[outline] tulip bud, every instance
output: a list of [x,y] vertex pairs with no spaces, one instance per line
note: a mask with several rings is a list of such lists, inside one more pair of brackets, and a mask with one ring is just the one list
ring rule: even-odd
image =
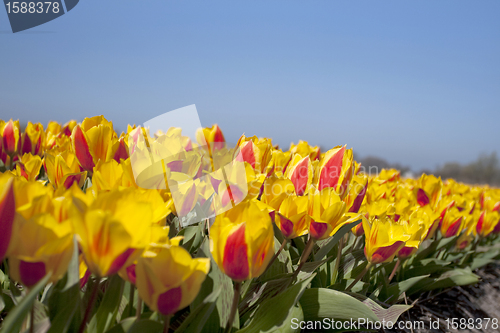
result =
[[171,315],[187,306],[195,299],[210,268],[210,259],[206,258],[199,258],[193,259],[189,253],[184,248],[177,246],[163,247],[158,254],[150,253],[146,256],[139,258],[135,268],[136,274],[136,283],[140,297],[142,298],[149,308],[164,315]]
[[1,133],[3,150],[6,154],[11,156],[17,153],[18,145],[20,138],[19,121],[14,121],[10,120],[9,122],[5,123]]
[[209,151],[222,149],[226,145],[224,136],[219,126],[216,124],[209,128],[201,128],[196,132],[196,136],[197,140],[200,145],[207,145]]
[[19,147],[21,155],[29,153],[41,156],[43,152],[42,147],[44,146],[45,138],[45,133],[43,127],[43,125],[39,123],[35,124],[28,122],[27,126],[24,132],[21,137],[20,147]]
[[271,219],[267,211],[263,211],[255,201],[249,201],[240,204],[224,213],[217,216],[214,223],[210,229],[210,247],[213,258],[221,270],[223,272],[235,281],[242,281],[260,276],[266,268],[274,253],[274,233]]

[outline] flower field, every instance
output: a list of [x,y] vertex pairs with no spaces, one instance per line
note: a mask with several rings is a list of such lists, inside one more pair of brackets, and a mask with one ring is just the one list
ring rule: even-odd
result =
[[242,136],[232,148],[217,125],[197,130],[196,140],[184,135],[179,127],[155,133],[138,126],[128,126],[126,133],[116,134],[112,122],[99,115],[81,122],[29,124],[22,131],[18,121],[0,121],[0,332],[86,332],[90,333],[151,332],[297,332],[319,321],[333,326],[362,318],[371,323],[396,323],[400,315],[413,306],[405,302],[407,297],[418,298],[423,292],[476,283],[480,280],[472,271],[500,259],[500,190],[481,185],[468,185],[423,174],[417,179],[403,178],[398,170],[383,170],[373,175],[353,159],[353,150],[340,145],[324,152],[302,141],[285,151],[273,145],[271,139]]

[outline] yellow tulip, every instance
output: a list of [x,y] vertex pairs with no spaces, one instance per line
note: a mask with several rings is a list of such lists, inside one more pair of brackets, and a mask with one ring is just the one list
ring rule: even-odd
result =
[[43,164],[42,160],[38,155],[33,156],[31,153],[27,153],[22,156],[20,161],[17,162],[15,171],[13,172],[16,176],[23,177],[29,181],[35,181],[39,174]]
[[500,214],[496,211],[483,211],[480,216],[475,229],[475,233],[481,237],[486,237],[494,231],[496,226],[500,223]]
[[283,200],[278,211],[275,214],[275,223],[280,229],[285,238],[290,239],[307,234],[308,230],[310,217],[308,215],[308,197],[289,196]]
[[308,142],[300,140],[298,144],[296,145],[292,142],[289,151],[293,154],[297,154],[301,156],[301,157],[305,157],[308,156],[311,160],[315,160],[320,158],[321,152],[319,147],[317,146],[312,147],[308,143]]
[[99,194],[94,202],[84,212],[77,207],[73,207],[72,216],[73,225],[87,265],[93,274],[99,277],[108,276],[118,272],[122,267],[134,261],[142,252],[149,242],[151,231],[151,225],[155,222],[151,206],[148,202],[135,200],[130,193],[134,189],[119,190]]
[[390,218],[387,217],[382,219],[374,219],[371,224],[368,220],[363,219],[363,228],[365,232],[365,255],[369,263],[375,264],[392,261],[399,250],[404,246],[406,241],[410,240],[410,235],[406,234],[403,226],[392,222]]
[[402,259],[405,259],[416,253],[420,245],[423,240],[427,230],[424,221],[419,218],[418,215],[412,215],[406,220],[402,219],[397,222],[402,225],[404,230],[404,233],[410,235],[410,238],[406,241],[405,246],[398,251],[397,256]]
[[462,230],[464,226],[465,220],[465,214],[460,212],[457,207],[453,207],[448,209],[441,223],[441,233],[444,238],[452,237],[458,235]]
[[78,125],[73,128],[71,136],[73,148],[79,163],[85,171],[92,172],[93,168],[98,162],[100,160],[106,161],[112,159],[112,138],[116,137],[116,133],[114,132],[112,122],[107,121],[102,115],[90,118],[85,118],[81,125]]
[[274,253],[274,233],[271,219],[267,211],[261,209],[259,205],[252,200],[242,203],[222,214],[217,216],[214,223],[210,229],[210,250],[215,261],[221,270],[223,272],[235,281],[242,281],[260,276],[266,268]]
[[58,187],[70,188],[72,184],[76,182],[80,188],[82,187],[86,179],[87,173],[86,171],[81,171],[75,154],[68,150],[58,155],[52,155],[50,151],[45,154],[44,163],[45,170],[50,182],[55,189],[60,188]]
[[73,253],[73,236],[71,226],[69,222],[63,223],[58,223],[52,215],[48,213],[41,213],[27,220],[18,215],[17,228],[15,243],[9,257],[9,266],[13,279],[28,287],[31,287],[40,281],[48,272],[52,272],[49,282],[55,282],[62,278],[65,274]]
[[135,269],[136,273],[136,282],[139,294],[149,308],[164,315],[171,315],[187,306],[195,299],[210,268],[210,260],[207,258],[192,258],[188,251],[181,247],[177,246],[167,246],[160,249],[159,253],[149,252],[144,256],[139,258]]
[[43,152],[43,148],[45,144],[45,133],[42,124],[38,123],[34,124],[29,121],[24,132],[21,136],[20,141],[19,152],[21,156],[28,153],[41,156]]
[[275,174],[273,174],[264,181],[263,192],[261,199],[262,202],[268,205],[275,210],[279,210],[281,204],[285,198],[291,195],[295,194],[295,188],[293,184],[289,179],[285,178],[280,178]]

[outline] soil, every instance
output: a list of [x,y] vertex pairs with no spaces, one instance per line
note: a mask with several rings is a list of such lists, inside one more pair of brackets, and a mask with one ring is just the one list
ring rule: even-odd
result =
[[[482,279],[478,284],[466,286],[459,286],[439,292],[431,292],[423,294],[417,299],[407,299],[409,305],[415,302],[413,308],[402,315],[399,321],[412,322],[415,327],[417,322],[423,322],[425,328],[412,328],[385,330],[385,333],[401,332],[410,333],[453,333],[457,332],[490,333],[500,333],[500,264],[490,264],[475,272]],[[455,322],[459,325],[458,329],[454,329],[451,322],[452,318],[458,318]],[[431,329],[431,320],[434,324]],[[461,321],[462,319],[462,328],[460,328]],[[467,328],[466,322],[470,324]],[[439,325],[435,322],[439,321]]]

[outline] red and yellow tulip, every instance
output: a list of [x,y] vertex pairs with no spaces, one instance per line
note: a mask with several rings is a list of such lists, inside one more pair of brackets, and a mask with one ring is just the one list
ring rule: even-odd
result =
[[267,211],[261,209],[259,205],[253,201],[249,201],[240,204],[226,212],[217,216],[214,223],[210,229],[210,249],[214,260],[222,271],[231,278],[236,281],[241,281],[246,280],[260,276],[266,268],[274,253],[274,233],[271,219]]

